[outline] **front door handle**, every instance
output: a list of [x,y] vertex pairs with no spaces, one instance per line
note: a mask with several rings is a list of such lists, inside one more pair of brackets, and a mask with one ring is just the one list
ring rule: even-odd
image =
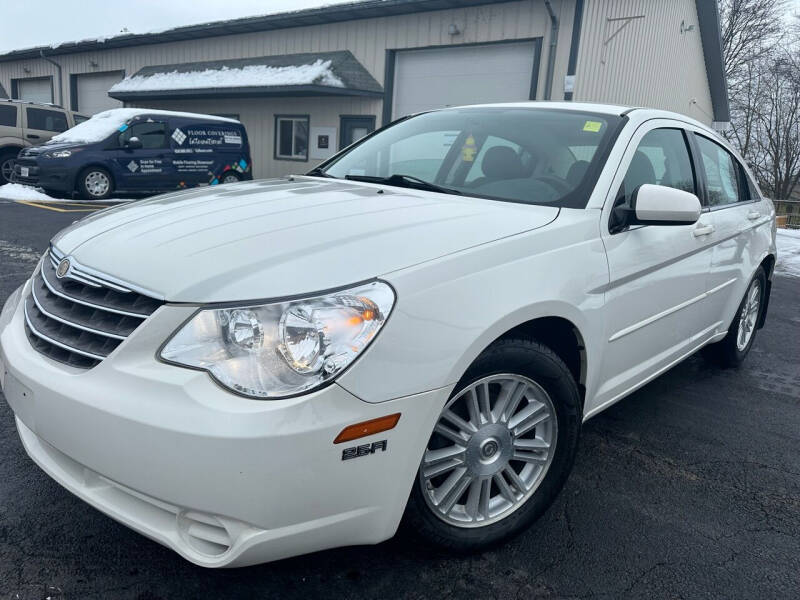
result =
[[714,230],[713,225],[709,224],[707,225],[699,225],[693,230],[693,234],[695,237],[699,237],[712,234]]
[[747,214],[747,218],[752,221],[756,220],[761,217],[761,213],[760,213],[756,211],[751,211]]
[[40,139],[40,136],[38,135],[32,134],[28,134],[25,136],[29,139]]

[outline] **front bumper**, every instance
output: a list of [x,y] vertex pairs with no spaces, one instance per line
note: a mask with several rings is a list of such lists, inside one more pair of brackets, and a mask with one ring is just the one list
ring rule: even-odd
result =
[[[449,388],[374,404],[363,402],[336,384],[302,397],[276,401],[256,401],[232,395],[216,385],[205,373],[162,364],[154,358],[160,343],[195,309],[165,305],[98,366],[86,372],[56,363],[33,350],[25,335],[20,302],[7,305],[0,323],[0,383],[17,420],[19,434],[29,455],[50,475],[74,494],[126,525],[171,548],[195,564],[212,567],[248,565],[338,546],[376,543],[391,537],[397,528],[428,436],[449,393]],[[333,439],[346,425],[397,412],[402,414],[396,429],[349,443],[334,446]],[[386,439],[387,450],[343,462],[342,448]]]
[[[74,169],[62,165],[42,164],[37,159],[21,157],[17,159],[13,176],[13,182],[60,192],[73,192],[75,175]],[[28,176],[21,175],[23,168],[27,170]]]

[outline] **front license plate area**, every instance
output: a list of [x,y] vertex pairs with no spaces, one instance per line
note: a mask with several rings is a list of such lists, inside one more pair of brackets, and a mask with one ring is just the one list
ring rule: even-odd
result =
[[29,177],[29,168],[27,167],[21,167],[20,172],[21,176],[26,178]]

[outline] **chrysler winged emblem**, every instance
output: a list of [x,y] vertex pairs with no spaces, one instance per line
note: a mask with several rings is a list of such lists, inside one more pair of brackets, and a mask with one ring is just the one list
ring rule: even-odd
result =
[[68,258],[64,258],[59,262],[56,272],[57,278],[61,279],[67,275],[70,269],[71,264]]

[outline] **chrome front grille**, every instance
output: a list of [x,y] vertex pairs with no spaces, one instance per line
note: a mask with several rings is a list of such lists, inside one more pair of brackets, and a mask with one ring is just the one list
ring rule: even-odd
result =
[[26,332],[33,348],[52,359],[79,368],[92,368],[105,358],[164,302],[132,290],[120,282],[105,277],[72,261],[68,273],[62,278],[57,277],[58,264],[64,257],[52,247],[47,258],[42,263],[40,271],[35,277],[24,305]]

